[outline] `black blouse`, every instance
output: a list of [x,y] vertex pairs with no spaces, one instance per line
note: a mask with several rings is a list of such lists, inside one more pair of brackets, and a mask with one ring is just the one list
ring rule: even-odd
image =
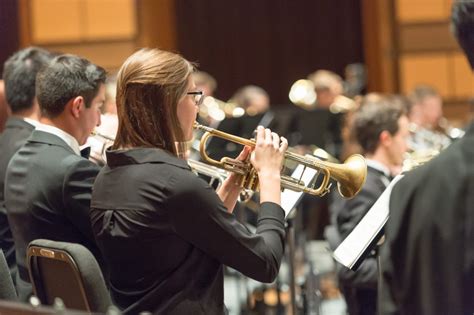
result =
[[225,314],[223,299],[223,263],[258,281],[272,282],[277,275],[284,250],[284,212],[279,205],[268,202],[261,205],[256,234],[251,233],[229,213],[213,189],[204,181],[192,173],[186,162],[160,149],[140,148],[107,152],[108,165],[101,170],[94,184],[90,216],[96,240],[110,269],[110,288],[114,302],[127,313],[134,314],[144,311],[151,311],[158,314]]

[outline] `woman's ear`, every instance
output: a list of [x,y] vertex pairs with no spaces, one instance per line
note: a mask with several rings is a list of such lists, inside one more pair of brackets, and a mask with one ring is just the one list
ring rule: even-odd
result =
[[81,113],[84,109],[85,106],[84,99],[82,96],[77,96],[70,101],[70,105],[69,103],[71,113],[74,118],[79,118]]

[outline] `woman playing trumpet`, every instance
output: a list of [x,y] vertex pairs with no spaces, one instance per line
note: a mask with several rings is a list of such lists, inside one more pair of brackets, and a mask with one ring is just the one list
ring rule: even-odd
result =
[[280,172],[288,142],[268,129],[258,128],[255,149],[246,147],[238,157],[241,161],[251,155],[250,161],[259,174],[261,207],[256,234],[251,233],[234,218],[232,211],[241,190],[235,183],[234,175],[229,176],[217,193],[205,182],[192,173],[183,156],[183,143],[190,140],[202,93],[196,90],[191,74],[194,70],[192,64],[177,54],[155,49],[142,49],[128,58],[123,65],[118,76],[117,99],[119,126],[113,149],[107,152],[107,163],[95,181],[91,207],[91,219],[96,239],[110,269],[110,288],[114,302],[127,313],[134,314],[145,311],[162,314],[225,314],[223,299],[223,264],[227,265],[254,279],[264,282],[272,282],[277,275],[284,248],[284,212],[280,206]]

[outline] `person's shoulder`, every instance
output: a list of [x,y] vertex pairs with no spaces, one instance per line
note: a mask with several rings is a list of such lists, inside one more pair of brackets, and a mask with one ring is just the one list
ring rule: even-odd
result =
[[184,162],[179,161],[174,163],[168,162],[142,163],[132,164],[127,167],[133,168],[133,172],[132,176],[137,180],[154,185],[155,184],[162,185],[165,183],[169,189],[182,189],[190,187],[198,187],[203,185],[204,181],[199,179]]
[[175,189],[181,191],[197,189],[203,188],[206,186],[206,182],[191,171],[191,169],[185,168],[177,167],[173,165],[166,164],[166,167],[172,174],[170,182],[174,185]]
[[58,150],[59,155],[57,161],[60,165],[60,169],[62,169],[64,174],[81,173],[93,173],[97,174],[101,168],[96,164],[91,161],[76,154],[69,152],[66,150]]

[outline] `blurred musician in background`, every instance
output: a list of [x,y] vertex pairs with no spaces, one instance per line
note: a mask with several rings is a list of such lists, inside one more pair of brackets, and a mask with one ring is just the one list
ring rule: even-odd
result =
[[[9,266],[13,279],[15,280],[16,269],[15,256],[15,249],[6,213],[4,193],[5,175],[7,171],[7,166],[15,152],[24,144],[34,129],[39,123],[41,113],[36,97],[35,86],[36,75],[41,68],[50,62],[52,55],[47,51],[43,49],[35,47],[30,47],[21,50],[12,55],[4,64],[3,78],[5,83],[5,95],[12,113],[6,124],[6,128],[0,136],[0,243],[0,247],[3,251]],[[1,94],[0,98],[4,98]]]
[[367,69],[363,63],[352,63],[347,65],[344,69],[344,74],[345,78],[344,83],[344,95],[353,98],[357,96],[365,94],[366,87],[367,83]]
[[409,111],[411,136],[409,146],[412,151],[416,151],[435,150],[440,151],[446,148],[452,141],[441,127],[441,123],[443,119],[442,99],[438,92],[433,87],[426,85],[417,85],[409,96],[411,103],[410,113]]
[[[228,103],[235,109],[240,109],[241,113],[236,113],[235,116],[228,117],[221,121],[217,128],[221,131],[249,139],[253,137],[255,130],[259,125],[271,129],[274,115],[270,110],[270,99],[268,93],[261,87],[253,85],[248,85],[238,89],[231,98]],[[211,156],[217,159],[228,156],[233,157],[237,155],[241,151],[242,147],[234,143],[230,143],[224,139],[215,137],[210,140],[208,144],[208,150]]]
[[[474,310],[474,155],[474,127],[472,123],[463,138],[452,144],[429,162],[413,170],[397,183],[393,189],[390,200],[390,217],[385,228],[385,242],[381,250],[382,284],[379,306],[380,314],[472,314]],[[451,18],[452,29],[472,68],[474,68],[474,1],[453,1]]]
[[342,128],[345,122],[346,116],[350,116],[353,111],[360,105],[354,100],[343,95],[344,92],[353,97],[355,92],[361,92],[366,80],[362,78],[364,66],[360,64],[352,64],[347,66],[348,80],[346,85],[339,75],[327,70],[319,70],[308,75],[308,80],[298,80],[292,85],[289,95],[290,100],[296,105],[300,106],[304,110],[296,111],[287,128],[289,133],[290,145],[297,148],[301,154],[312,146],[316,146],[325,150],[335,157],[341,159],[342,147]]
[[[337,228],[326,228],[325,233],[333,249],[349,234],[365,215],[389,184],[392,177],[400,172],[404,156],[407,149],[407,140],[409,136],[408,118],[403,107],[387,97],[375,98],[369,95],[369,100],[363,101],[363,105],[355,112],[352,125],[355,136],[361,147],[367,162],[368,170],[366,181],[360,193],[351,199],[345,199],[334,193],[330,206],[332,226]],[[376,252],[369,255],[355,272],[340,265],[338,271],[341,287],[347,302],[349,314],[362,314],[367,315],[376,313],[377,287],[377,267]]]
[[98,166],[81,156],[79,146],[85,143],[90,133],[100,122],[100,108],[105,100],[105,70],[80,57],[69,55],[59,55],[38,72],[36,79],[36,96],[42,114],[41,121],[26,142],[11,159],[5,178],[5,205],[14,241],[18,268],[17,287],[20,299],[25,301],[32,292],[27,268],[26,255],[27,246],[32,240],[42,238],[83,244],[101,261],[94,239],[89,219],[90,199],[93,181],[99,170]]
[[[235,174],[228,176],[217,193],[204,181],[196,176],[182,157],[185,149],[184,142],[192,139],[193,127],[203,95],[202,91],[198,91],[191,75],[193,65],[177,54],[155,49],[141,49],[126,60],[119,72],[117,98],[119,129],[112,150],[107,151],[107,163],[95,181],[90,215],[96,239],[110,269],[110,287],[114,302],[128,314],[138,314],[141,310],[161,314],[224,314],[223,291],[223,263],[250,277],[263,282],[271,282],[276,278],[284,250],[284,212],[280,206],[280,171],[288,141],[262,126],[257,129],[255,150],[251,154],[251,162],[259,176],[261,209],[259,213],[256,235],[236,221],[232,212],[241,189],[235,182]],[[250,150],[246,147],[238,157],[242,160],[248,156]]]

